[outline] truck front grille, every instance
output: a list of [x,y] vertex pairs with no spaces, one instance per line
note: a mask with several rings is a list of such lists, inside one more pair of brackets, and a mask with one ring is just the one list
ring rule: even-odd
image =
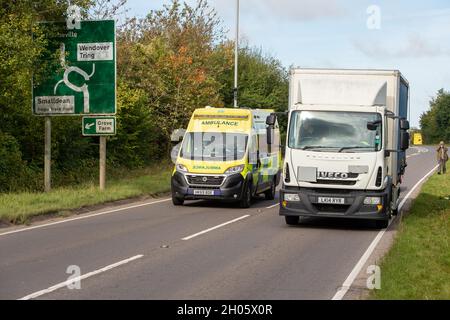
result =
[[348,205],[343,205],[323,204],[314,204],[313,206],[320,212],[339,213],[344,213],[348,210],[350,206]]
[[315,184],[319,184],[332,185],[345,185],[350,186],[355,185],[357,181],[355,180],[327,180],[319,179],[321,180],[316,180],[318,181],[313,183]]
[[187,180],[190,185],[203,186],[221,186],[224,180],[224,176],[207,176],[187,175]]

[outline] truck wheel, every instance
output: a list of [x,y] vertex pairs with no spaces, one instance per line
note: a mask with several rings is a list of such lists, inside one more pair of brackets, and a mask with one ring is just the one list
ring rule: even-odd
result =
[[276,188],[276,181],[275,183],[276,178],[277,177],[275,177],[272,182],[271,187],[270,189],[264,192],[265,198],[267,200],[273,200],[275,198]]
[[252,190],[251,186],[251,182],[249,179],[249,181],[245,187],[244,188],[242,198],[239,203],[240,207],[243,208],[248,208],[251,206],[252,198],[252,194],[251,190]]
[[377,229],[383,229],[387,228],[389,224],[389,220],[385,219],[386,220],[376,220],[375,223]]
[[298,225],[299,221],[299,217],[297,216],[285,216],[285,218],[286,224],[291,225]]
[[172,199],[173,205],[178,206],[182,206],[184,203],[184,199],[181,199],[174,196],[172,196]]
[[391,211],[391,213],[393,216],[397,216],[399,211],[398,212],[398,208],[394,209]]

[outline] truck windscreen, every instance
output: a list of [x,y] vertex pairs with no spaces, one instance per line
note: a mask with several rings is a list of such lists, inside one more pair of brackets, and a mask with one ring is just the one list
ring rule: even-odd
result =
[[307,149],[312,151],[353,152],[368,152],[381,150],[381,138],[382,136],[381,115],[377,113],[349,112],[321,111],[294,111],[291,116],[288,143],[289,147],[295,149]]
[[184,138],[180,154],[181,158],[200,161],[231,161],[243,159],[246,153],[248,141],[248,135],[239,133],[227,133],[205,132],[191,132],[186,134],[185,138]]

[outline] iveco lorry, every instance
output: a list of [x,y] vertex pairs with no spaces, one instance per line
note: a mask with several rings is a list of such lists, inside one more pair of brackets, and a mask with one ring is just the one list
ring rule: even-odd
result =
[[182,205],[185,200],[207,199],[212,200],[226,200],[239,202],[241,207],[246,208],[250,206],[253,198],[260,194],[264,194],[267,199],[274,199],[276,187],[279,183],[281,175],[281,165],[280,138],[278,124],[270,126],[271,130],[267,130],[266,119],[274,110],[216,108],[208,107],[195,110],[190,121],[179,151],[171,181],[173,205]]
[[[280,215],[284,216],[287,224],[297,224],[300,217],[329,217],[365,219],[373,219],[378,228],[386,228],[391,216],[397,214],[400,194],[400,186],[406,165],[405,151],[409,146],[409,124],[408,120],[409,98],[409,84],[398,70],[351,70],[305,69],[291,69],[290,78],[289,107],[288,114],[289,118],[282,184],[280,195]],[[267,118],[268,125],[275,120]]]

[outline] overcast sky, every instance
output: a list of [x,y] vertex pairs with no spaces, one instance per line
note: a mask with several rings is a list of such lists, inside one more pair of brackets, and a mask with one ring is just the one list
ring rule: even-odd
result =
[[[293,65],[302,67],[399,69],[410,82],[411,94],[411,124],[418,127],[420,114],[428,108],[430,99],[441,87],[450,90],[450,1],[446,0],[409,1],[403,0],[345,0],[241,0],[241,33],[250,45],[260,47],[266,52],[280,59],[286,67]],[[210,5],[216,9],[223,20],[223,25],[229,32],[229,37],[234,38],[235,12],[235,0],[209,0]],[[129,9],[128,16],[144,17],[151,9],[161,8],[164,3],[170,3],[170,0],[128,0],[127,5]],[[196,0],[187,0],[188,4]]]

